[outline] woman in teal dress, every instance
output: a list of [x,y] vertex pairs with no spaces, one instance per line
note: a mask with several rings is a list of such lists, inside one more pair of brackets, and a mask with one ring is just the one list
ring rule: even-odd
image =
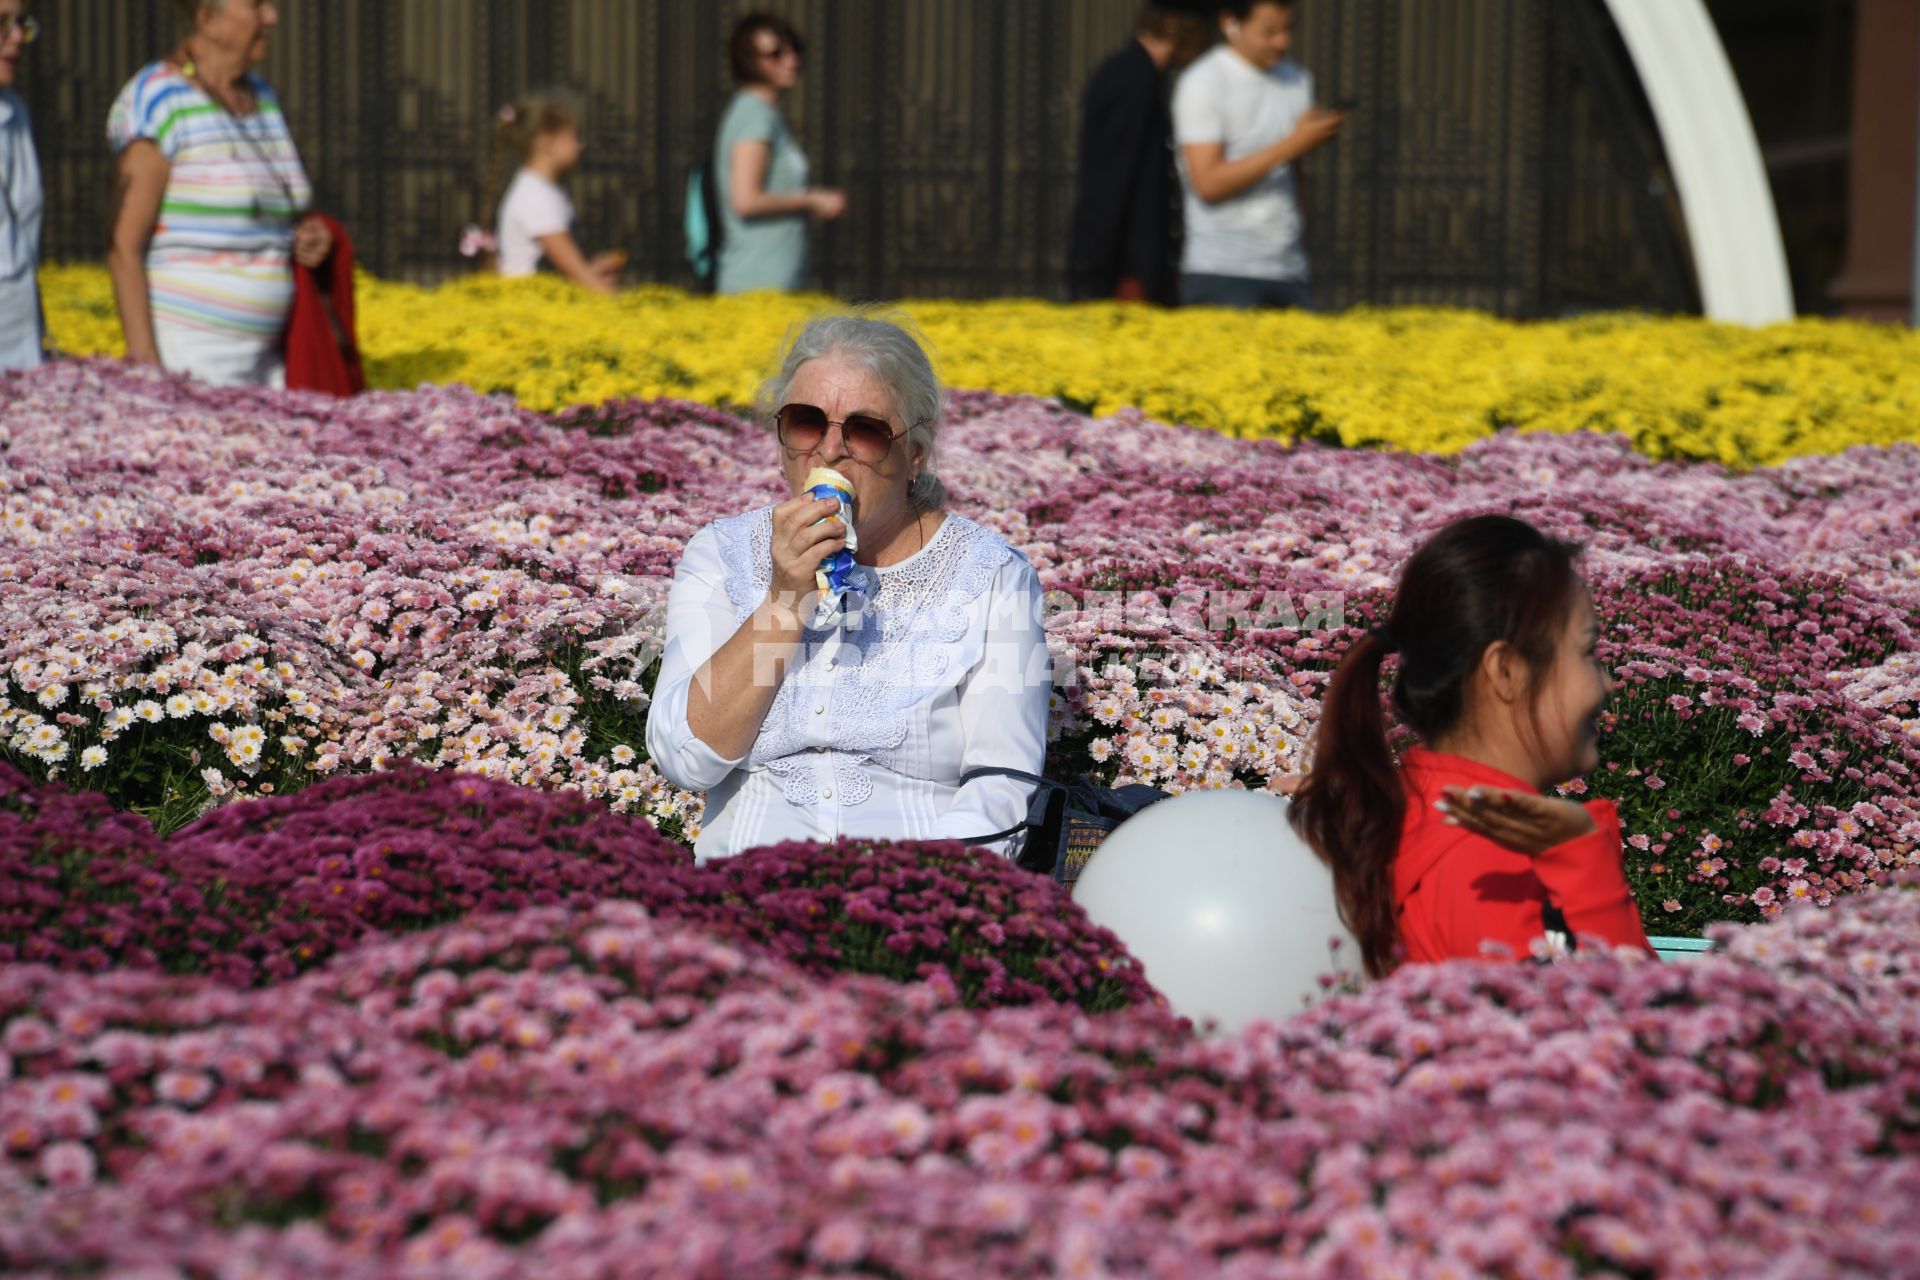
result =
[[845,210],[845,195],[837,189],[809,187],[809,162],[780,111],[779,103],[798,81],[805,41],[790,23],[774,14],[750,13],[736,24],[730,44],[732,70],[739,87],[723,116],[715,144],[713,171],[716,175],[725,232],[717,266],[716,291],[727,295],[760,290],[796,291],[805,287],[810,222],[839,218]]

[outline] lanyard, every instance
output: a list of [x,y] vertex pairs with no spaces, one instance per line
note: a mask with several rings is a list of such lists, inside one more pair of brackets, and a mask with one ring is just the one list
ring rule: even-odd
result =
[[[279,169],[236,112],[214,93],[198,73],[197,67],[189,59],[180,70],[224,115],[229,132],[250,149],[271,176],[283,195],[289,222],[295,220],[303,211],[298,209],[291,184],[284,179]],[[253,198],[253,218],[257,222],[264,216],[262,203],[257,192]],[[261,96],[256,89],[254,93],[255,109],[252,118],[260,117]]]

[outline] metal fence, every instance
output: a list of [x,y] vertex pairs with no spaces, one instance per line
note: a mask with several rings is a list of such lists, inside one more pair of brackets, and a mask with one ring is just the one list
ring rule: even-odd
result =
[[[786,12],[810,38],[807,73],[786,107],[819,180],[849,191],[849,216],[819,231],[814,262],[819,287],[846,297],[1063,295],[1080,87],[1097,62],[1128,38],[1137,0],[394,0],[286,0],[266,73],[279,92],[322,206],[344,218],[371,270],[429,280],[471,269],[456,251],[461,226],[491,218],[481,207],[491,124],[498,106],[529,87],[567,84],[588,101],[587,157],[571,181],[583,245],[627,248],[641,277],[686,284],[680,232],[685,172],[706,145],[729,90],[722,46],[736,16],[751,6]],[[1675,211],[1634,79],[1598,0],[1330,0],[1303,8],[1297,56],[1316,73],[1324,100],[1352,96],[1360,104],[1343,138],[1311,161],[1306,210],[1319,299],[1328,306],[1422,302],[1534,315],[1608,305],[1688,310],[1695,304]],[[132,71],[175,45],[173,11],[161,0],[63,0],[38,6],[45,30],[22,73],[49,188],[48,257],[100,257],[110,165],[103,127],[109,103]]]

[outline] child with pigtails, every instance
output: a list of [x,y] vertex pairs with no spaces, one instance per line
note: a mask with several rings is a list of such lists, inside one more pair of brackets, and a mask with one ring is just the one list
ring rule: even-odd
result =
[[[484,207],[491,207],[499,196],[495,231],[489,236],[471,225],[463,238],[462,251],[468,256],[491,257],[500,275],[511,278],[533,275],[543,259],[564,277],[593,292],[612,295],[627,259],[624,253],[613,249],[587,259],[572,235],[574,207],[561,182],[577,166],[584,149],[582,130],[583,110],[570,94],[551,91],[532,94],[501,109],[497,116]],[[500,189],[509,160],[516,167],[502,197]]]

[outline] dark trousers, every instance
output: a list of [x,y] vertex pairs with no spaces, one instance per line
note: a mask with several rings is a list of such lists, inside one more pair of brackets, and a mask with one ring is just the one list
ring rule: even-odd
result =
[[1303,280],[1280,280],[1198,273],[1183,273],[1181,303],[1188,306],[1210,306],[1243,309],[1276,308],[1312,309],[1312,297],[1310,284]]

